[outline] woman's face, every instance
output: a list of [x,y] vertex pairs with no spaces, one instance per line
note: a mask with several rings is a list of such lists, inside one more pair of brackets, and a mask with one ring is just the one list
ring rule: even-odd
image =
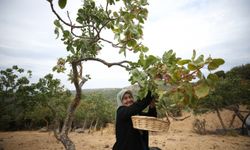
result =
[[123,97],[122,102],[123,106],[129,106],[133,104],[134,102],[134,100],[132,96],[130,95],[132,94],[126,93],[125,93]]

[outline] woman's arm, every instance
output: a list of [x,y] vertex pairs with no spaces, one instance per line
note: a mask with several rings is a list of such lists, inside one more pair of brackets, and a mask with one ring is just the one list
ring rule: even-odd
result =
[[149,109],[147,113],[147,116],[150,116],[157,117],[157,113],[156,109],[155,100],[152,100],[149,106]]
[[152,100],[150,104],[149,103],[149,108],[147,113],[141,112],[140,115],[147,116],[157,117],[157,113],[156,109],[155,100]]
[[151,109],[149,106],[149,109],[147,113],[146,112],[146,116],[158,117],[157,116],[157,114],[156,107],[152,107]]
[[117,117],[121,119],[125,119],[129,118],[134,115],[138,114],[149,105],[153,98],[150,91],[149,91],[146,97],[141,100],[139,100],[130,106],[126,107],[127,106],[122,106],[118,108],[117,113]]

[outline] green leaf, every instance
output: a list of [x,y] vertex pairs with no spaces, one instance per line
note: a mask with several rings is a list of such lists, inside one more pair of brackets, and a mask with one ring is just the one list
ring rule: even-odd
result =
[[71,33],[67,30],[63,31],[63,34],[64,38],[69,38],[70,34]]
[[140,53],[138,63],[140,66],[144,66],[145,64],[144,54],[142,53]]
[[138,95],[140,98],[141,99],[145,97],[146,97],[146,96],[148,92],[148,88],[146,87],[144,87],[140,89],[138,93]]
[[135,47],[137,43],[136,44],[136,40],[132,39],[133,40],[129,40],[127,44],[128,44],[129,47]]
[[188,62],[188,68],[191,72],[192,71],[197,69],[197,67],[194,63],[190,62],[189,64]]
[[66,5],[67,1],[68,0],[58,0],[58,4],[61,9],[64,9]]
[[196,52],[197,51],[193,50],[193,54],[191,59],[193,62],[196,56]]
[[173,60],[171,58],[176,55],[175,54],[174,52],[173,54],[173,50],[169,50],[169,51],[164,52],[162,59],[162,61],[166,64],[171,61]]
[[199,70],[197,73],[197,77],[200,79],[204,78],[203,77],[203,75],[201,71]]
[[208,70],[213,70],[217,69],[220,65],[224,64],[226,62],[222,59],[219,58],[215,59],[211,59],[213,60],[209,63],[208,68]]
[[157,58],[155,56],[151,55],[149,55],[146,59],[144,66],[144,69],[148,68],[150,65],[154,64],[157,60]]
[[204,55],[200,55],[194,62],[197,64],[203,63],[204,61]]
[[195,94],[197,97],[199,99],[208,95],[209,93],[210,88],[209,87],[206,82],[202,81],[204,82],[202,82],[195,86],[194,87]]
[[179,65],[184,65],[190,62],[192,60],[186,59],[182,59],[184,60],[180,60],[176,63]]
[[209,63],[212,62],[212,58],[209,56],[205,61],[205,63]]
[[56,35],[56,40],[59,36],[59,29],[56,27],[54,31],[54,32]]
[[209,79],[213,81],[218,81],[219,79],[217,75],[215,74],[210,74],[206,77]]
[[155,83],[159,86],[160,86],[164,85],[164,81],[162,80],[154,80]]
[[157,92],[158,97],[159,95],[158,99],[161,100],[164,96],[166,93],[166,91],[161,91],[161,90]]
[[54,25],[57,27],[61,27],[61,25],[59,20],[54,20]]
[[208,84],[211,88],[214,87],[219,80],[219,77],[215,74],[210,74],[207,76],[207,80],[206,80]]
[[119,17],[118,13],[117,12],[113,12],[114,17]]
[[144,46],[141,46],[141,51],[143,52],[147,52],[149,50],[148,47]]
[[17,70],[18,68],[18,66],[17,65],[14,65],[13,64],[12,69]]

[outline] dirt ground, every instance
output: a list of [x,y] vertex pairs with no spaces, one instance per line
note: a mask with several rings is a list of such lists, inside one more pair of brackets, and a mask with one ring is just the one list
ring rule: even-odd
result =
[[[213,132],[221,127],[218,120],[215,114],[211,113],[201,116],[192,116],[187,119],[183,121],[176,121],[170,120],[171,122],[170,128],[168,132],[163,133],[155,132],[150,132],[150,146],[155,146],[160,148],[163,150],[204,150],[208,149],[225,150],[250,150],[250,137],[237,135],[233,132],[232,134],[228,135],[220,135]],[[0,150],[40,150],[44,149],[49,150],[57,150],[64,149],[62,145],[55,139],[52,132],[26,131],[21,131],[17,132],[0,132]],[[113,125],[109,125],[108,127],[101,131],[97,131],[92,133],[79,133],[71,132],[69,136],[75,142],[77,150],[105,150],[111,149],[115,141],[114,129]],[[206,119],[206,128],[209,134],[203,135],[196,134],[193,130],[192,124],[195,119]],[[232,115],[230,112],[224,111],[222,115],[226,125],[229,125]],[[240,127],[240,121],[237,119],[233,125],[235,128]]]

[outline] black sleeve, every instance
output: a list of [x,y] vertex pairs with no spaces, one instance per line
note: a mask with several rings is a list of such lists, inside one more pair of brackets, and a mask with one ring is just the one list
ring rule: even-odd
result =
[[146,97],[141,100],[139,100],[130,106],[126,107],[127,106],[122,106],[118,108],[117,113],[117,117],[119,117],[121,119],[125,119],[129,118],[134,115],[138,114],[149,105],[152,100],[153,97],[152,96],[150,91],[149,91]]
[[150,116],[157,117],[157,114],[156,107],[152,107],[154,108],[149,108],[147,115]]
[[157,117],[157,112],[155,106],[154,108],[150,108],[150,106],[147,113],[143,112],[140,113],[140,115],[147,116]]

